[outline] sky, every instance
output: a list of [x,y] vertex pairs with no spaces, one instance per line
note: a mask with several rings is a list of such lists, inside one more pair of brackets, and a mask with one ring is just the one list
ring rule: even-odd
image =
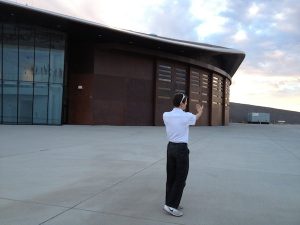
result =
[[230,101],[240,103],[291,110],[300,112],[300,0],[204,0],[69,0],[15,0],[15,2],[71,16],[114,27],[152,34],[176,39],[216,45],[240,50],[246,53],[246,57],[238,70],[233,77],[230,89]]

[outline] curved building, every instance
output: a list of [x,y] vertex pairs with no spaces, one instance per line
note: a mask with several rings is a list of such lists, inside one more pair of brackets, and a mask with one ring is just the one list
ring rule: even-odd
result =
[[195,103],[204,104],[204,112],[198,124],[203,125],[226,125],[229,121],[229,91],[232,77],[242,62],[245,56],[243,52],[232,49],[216,46],[167,38],[115,28],[13,3],[0,2],[0,122],[6,124],[98,124],[121,125],[162,125],[162,112],[172,109],[172,96],[177,92],[185,92],[189,97],[189,107],[193,112]]

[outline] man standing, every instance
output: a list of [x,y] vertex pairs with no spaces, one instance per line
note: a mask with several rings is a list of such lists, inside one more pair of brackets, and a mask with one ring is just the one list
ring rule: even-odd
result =
[[175,94],[173,99],[173,103],[174,107],[172,111],[163,113],[163,120],[166,127],[166,131],[167,135],[169,141],[167,149],[167,171],[166,194],[165,204],[163,209],[170,214],[178,217],[183,215],[183,212],[179,210],[182,209],[179,205],[185,185],[188,173],[189,167],[189,150],[187,145],[189,137],[189,125],[196,125],[196,120],[198,120],[202,114],[203,107],[198,104],[196,106],[197,115],[184,111],[187,105],[187,97],[184,93]]

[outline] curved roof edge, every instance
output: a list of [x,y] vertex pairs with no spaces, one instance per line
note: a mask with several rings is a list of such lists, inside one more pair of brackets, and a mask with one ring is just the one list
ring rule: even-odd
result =
[[[188,41],[180,40],[149,34],[129,30],[110,26],[83,19],[80,19],[76,17],[70,16],[63,14],[54,12],[47,10],[34,7],[10,1],[6,1],[0,0],[0,5],[3,4],[10,5],[15,7],[19,7],[25,9],[61,18],[87,25],[92,26],[109,29],[138,37],[144,38],[149,40],[153,40],[169,44],[172,44],[184,47],[187,47],[199,50],[215,53],[218,55],[217,57],[223,56],[221,60],[224,60],[226,65],[223,69],[229,74],[233,76],[236,71],[244,59],[245,57],[245,52],[234,49],[218,46],[207,44]],[[226,59],[228,55],[230,59]]]
[[234,49],[218,46],[208,44],[193,42],[182,40],[174,39],[156,35],[143,33],[129,30],[123,29],[118,29],[118,31],[121,31],[138,36],[143,37],[154,40],[156,40],[168,43],[176,44],[187,47],[199,48],[199,49],[211,51],[221,53],[242,54],[246,55],[245,54],[244,52]]

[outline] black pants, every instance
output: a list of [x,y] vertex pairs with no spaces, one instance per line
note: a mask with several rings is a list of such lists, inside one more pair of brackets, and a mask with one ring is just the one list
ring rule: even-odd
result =
[[167,173],[166,194],[165,205],[175,208],[178,208],[186,182],[187,177],[189,169],[189,150],[186,143],[175,143],[169,142],[167,149]]

